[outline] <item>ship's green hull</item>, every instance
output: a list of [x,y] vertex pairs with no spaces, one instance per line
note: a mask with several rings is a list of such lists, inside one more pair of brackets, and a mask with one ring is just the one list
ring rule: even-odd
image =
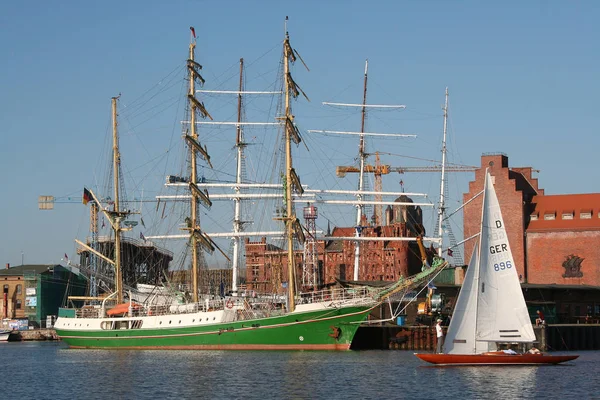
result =
[[[72,348],[158,349],[194,349],[217,350],[348,350],[360,323],[365,320],[372,308],[367,306],[355,306],[333,309],[289,314],[282,316],[201,326],[171,328],[106,330],[56,329],[57,335]],[[77,325],[78,318],[68,319]]]

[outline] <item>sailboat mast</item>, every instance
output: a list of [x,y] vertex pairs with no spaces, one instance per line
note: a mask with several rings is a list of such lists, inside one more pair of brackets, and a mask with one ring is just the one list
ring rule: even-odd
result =
[[[445,187],[445,182],[446,154],[447,150],[446,145],[447,129],[448,107],[448,89],[446,86],[445,95],[444,117],[443,130],[442,153],[441,183],[440,192],[440,197],[438,211],[438,238],[442,239],[443,232],[442,228],[443,224],[443,220],[445,213],[445,197],[444,193]],[[438,256],[442,257],[442,241],[438,248]]]
[[[362,114],[361,123],[361,132],[359,144],[359,149],[360,169],[358,190],[362,192],[364,189],[364,173],[366,156],[365,152],[364,135],[365,129],[367,88],[368,74],[368,59],[365,63],[363,99],[361,114]],[[353,277],[354,281],[358,280],[359,274],[360,252],[360,242],[356,240],[355,245],[354,270]],[[357,215],[355,232],[355,236],[359,238],[361,228],[363,209],[363,205],[359,204],[357,206]],[[357,200],[362,202],[362,194],[357,194]]]
[[[286,182],[285,190],[286,204],[286,230],[288,253],[288,311],[291,312],[295,309],[295,280],[293,244],[293,229],[292,225],[294,221],[292,195],[292,181],[291,172],[292,166],[290,129],[285,128],[285,140]],[[293,123],[294,116],[292,115],[290,106],[289,69],[289,62],[291,47],[289,43],[289,35],[287,31],[287,18],[286,16],[285,30],[284,53],[284,79],[285,117],[286,125],[288,120]]]
[[117,101],[118,97],[112,97],[112,120],[113,142],[113,178],[114,200],[114,220],[115,242],[114,254],[115,268],[115,290],[117,294],[116,300],[119,305],[123,300],[122,281],[121,258],[121,232],[120,225],[121,219],[119,203],[119,176],[120,158],[118,142],[117,115]]
[[[242,182],[242,162],[243,152],[245,145],[243,141],[243,132],[241,124],[242,118],[242,101],[243,79],[243,68],[244,62],[243,58],[240,58],[240,67],[239,88],[237,110],[238,115],[237,120],[237,130],[236,139],[237,155],[236,178],[236,183],[239,185],[235,187],[236,196],[240,194],[240,185]],[[232,274],[232,291],[235,296],[237,293],[237,286],[239,265],[240,239],[239,233],[241,230],[241,199],[237,196],[234,200],[234,232],[233,251]]]
[[[190,218],[192,257],[192,297],[194,302],[198,302],[198,240],[194,232],[198,225],[198,207],[199,201],[197,193],[191,189],[190,212]],[[190,135],[194,140],[198,141],[198,135],[196,125],[196,106],[193,100],[195,97],[195,81],[192,70],[189,68],[189,87],[188,100],[191,112],[190,121],[190,126],[191,130]],[[191,169],[190,182],[197,183],[197,163],[196,150],[195,146],[190,146]],[[195,51],[195,39],[192,37],[189,47],[189,59],[194,63]]]
[[489,169],[487,167],[484,177],[484,182],[482,200],[482,207],[480,229],[480,236],[477,244],[478,248],[477,256],[478,258],[475,271],[473,289],[474,287],[477,293],[475,297],[475,303],[474,310],[475,310],[474,337],[475,339],[473,344],[475,354],[477,351],[477,337],[479,298],[479,291],[481,290],[480,273],[481,268],[482,246],[482,237],[484,230],[484,215],[486,206],[487,198],[487,177]]

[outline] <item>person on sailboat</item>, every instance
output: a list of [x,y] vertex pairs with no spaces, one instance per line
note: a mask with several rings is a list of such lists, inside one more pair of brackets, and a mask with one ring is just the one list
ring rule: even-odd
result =
[[545,321],[544,314],[539,310],[536,311],[538,317],[536,320],[536,326],[543,326],[545,325]]
[[437,319],[436,327],[437,345],[437,353],[441,354],[442,352],[443,345],[444,341],[444,333],[441,325],[442,321],[442,319]]

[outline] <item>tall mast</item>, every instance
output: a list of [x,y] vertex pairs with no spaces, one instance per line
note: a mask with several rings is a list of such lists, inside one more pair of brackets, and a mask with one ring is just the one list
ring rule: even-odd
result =
[[[443,130],[442,153],[441,180],[440,197],[438,211],[438,225],[437,230],[438,236],[441,240],[443,233],[443,220],[445,213],[445,197],[444,193],[445,189],[445,179],[446,157],[447,148],[446,147],[447,128],[448,108],[448,98],[449,96],[448,89],[446,86],[445,95],[444,117]],[[442,254],[442,241],[438,248],[438,254],[441,258]]]
[[120,215],[119,198],[119,176],[120,158],[118,142],[117,117],[117,101],[118,97],[113,97],[112,102],[113,153],[113,177],[114,199],[114,223],[113,227],[115,232],[115,248],[114,252],[115,272],[115,290],[117,294],[116,300],[119,305],[123,300],[122,281],[121,258],[121,231],[120,224],[122,216]]
[[[194,302],[198,302],[198,239],[194,232],[199,225],[198,216],[198,194],[193,190],[191,190],[190,208],[191,210],[190,219],[192,254],[192,288],[193,292],[192,297]],[[192,70],[189,68],[189,85],[188,100],[191,112],[190,119],[190,124],[191,130],[190,135],[193,140],[198,141],[198,135],[196,125],[196,105],[194,101],[195,97],[195,81]],[[191,158],[191,174],[189,182],[197,183],[197,167],[196,146],[189,146]],[[192,38],[189,47],[189,59],[194,63],[195,55],[195,38]]]
[[[292,195],[292,181],[291,172],[292,166],[290,129],[285,128],[285,140],[286,182],[285,192],[286,202],[286,230],[288,253],[288,311],[291,312],[295,309],[295,268],[293,248],[293,229],[292,225],[294,221]],[[289,41],[289,35],[287,29],[287,22],[288,18],[286,17],[285,29],[284,52],[284,74],[285,120],[286,126],[288,120],[293,124],[294,117],[291,112],[290,103],[290,95],[289,58],[294,56],[290,54],[291,48]]]
[[[242,160],[245,144],[243,140],[243,132],[241,124],[242,118],[242,101],[243,79],[243,68],[244,62],[243,58],[240,58],[240,67],[239,88],[237,110],[238,115],[237,120],[236,144],[237,150],[236,183],[238,184],[234,189],[236,194],[239,195],[241,191],[239,186],[242,182]],[[241,200],[239,196],[234,199],[234,226],[233,251],[232,274],[232,291],[235,296],[237,293],[237,285],[239,265],[240,238],[239,233],[241,230]]]
[[[359,154],[360,168],[358,189],[361,193],[364,189],[364,173],[366,156],[365,149],[364,138],[366,114],[367,83],[368,77],[368,59],[365,63],[363,99],[361,114],[361,126],[359,146]],[[356,281],[359,277],[360,249],[360,242],[356,240],[355,245],[354,268],[353,279]],[[355,231],[355,236],[360,238],[363,209],[363,205],[358,204],[357,207],[357,215]],[[357,196],[358,202],[362,201],[362,194],[358,194]]]

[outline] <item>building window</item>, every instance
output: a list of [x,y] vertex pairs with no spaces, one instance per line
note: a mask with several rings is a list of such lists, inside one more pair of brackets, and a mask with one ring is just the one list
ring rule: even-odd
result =
[[562,215],[562,219],[565,220],[572,220],[573,218],[573,212],[563,212]]
[[15,307],[17,310],[22,308],[22,301],[21,299],[17,299],[16,302],[16,307]]
[[22,285],[20,284],[18,284],[16,288],[17,294],[20,294],[18,295],[22,294]]
[[554,213],[548,213],[544,214],[544,220],[555,220],[556,214]]
[[580,219],[591,219],[592,217],[592,212],[590,211],[583,211],[581,212],[580,213]]
[[252,268],[252,277],[254,278],[258,278],[259,276],[260,271],[260,267],[257,265],[253,265]]
[[530,220],[538,220],[538,214],[536,213],[530,215]]

